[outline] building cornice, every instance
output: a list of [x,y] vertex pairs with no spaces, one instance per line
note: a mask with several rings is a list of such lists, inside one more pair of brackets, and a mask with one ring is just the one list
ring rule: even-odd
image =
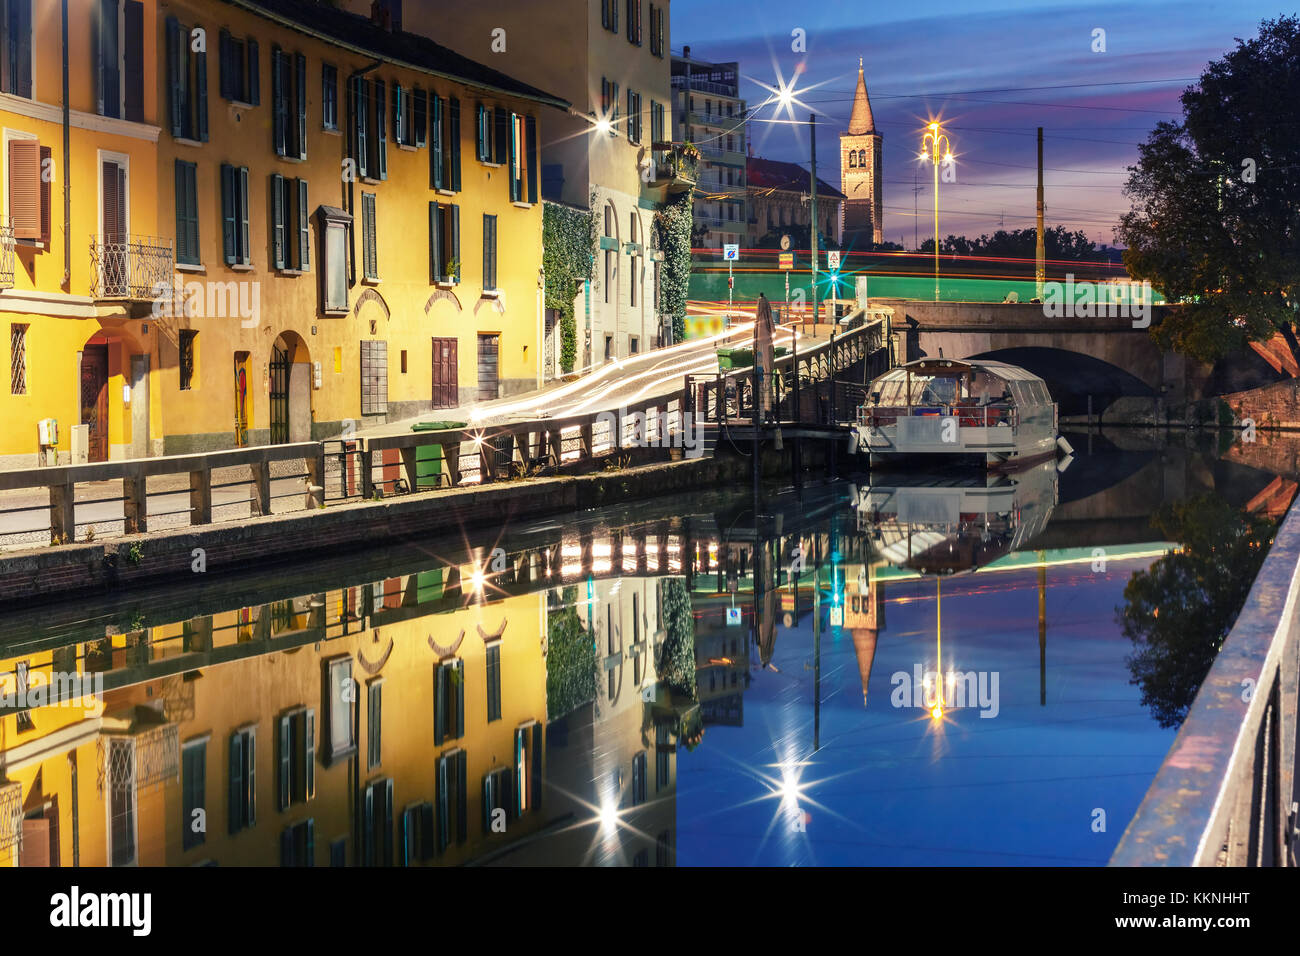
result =
[[[71,127],[96,132],[133,138],[156,143],[161,131],[160,127],[78,111],[69,110],[69,123]],[[46,122],[62,124],[62,106],[42,102],[6,93],[0,93],[0,112],[7,112]]]

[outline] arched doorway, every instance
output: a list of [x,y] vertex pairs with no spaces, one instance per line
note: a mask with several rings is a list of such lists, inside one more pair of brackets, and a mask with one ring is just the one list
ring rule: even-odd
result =
[[86,448],[87,461],[94,462],[122,458],[142,458],[150,455],[150,380],[151,358],[146,348],[121,327],[100,328],[82,346],[78,381],[79,424],[87,427]]
[[285,331],[278,336],[272,345],[269,365],[270,381],[269,409],[270,443],[275,444],[310,441],[312,418],[310,400],[312,373],[308,348],[301,336],[291,331]]
[[89,462],[107,461],[109,456],[108,357],[108,341],[103,332],[98,332],[83,346],[80,370],[80,424],[88,426],[87,453]]

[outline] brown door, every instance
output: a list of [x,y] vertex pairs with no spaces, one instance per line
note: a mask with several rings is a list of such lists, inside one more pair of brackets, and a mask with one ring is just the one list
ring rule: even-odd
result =
[[88,459],[92,462],[108,460],[108,364],[107,345],[89,345],[84,348],[81,365],[81,424],[89,425],[88,442]]
[[458,340],[454,338],[442,338],[434,337],[432,341],[432,407],[437,408],[453,408],[459,405],[458,384]]

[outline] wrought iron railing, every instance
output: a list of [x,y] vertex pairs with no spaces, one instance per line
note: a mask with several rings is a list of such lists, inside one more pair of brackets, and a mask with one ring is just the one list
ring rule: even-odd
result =
[[0,219],[0,289],[13,288],[15,279],[15,237],[12,225],[7,219]]
[[172,240],[160,237],[93,235],[91,239],[91,297],[97,299],[151,300],[161,295],[169,295],[175,269],[175,260]]
[[652,145],[654,161],[653,166],[655,185],[666,184],[680,186],[692,186],[696,183],[699,158],[698,150],[692,146],[659,142]]
[[[119,792],[133,789],[140,791],[178,779],[180,762],[179,727],[173,723],[161,723],[125,734],[105,734],[99,739],[100,757],[99,789],[101,793],[106,785]],[[110,745],[113,740],[129,741],[133,746],[115,748]]]
[[3,781],[0,785],[0,851],[12,850],[15,857],[21,845],[23,812],[22,799],[22,783]]

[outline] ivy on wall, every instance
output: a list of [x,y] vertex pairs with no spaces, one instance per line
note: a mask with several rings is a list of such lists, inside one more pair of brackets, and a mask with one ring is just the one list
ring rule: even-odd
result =
[[547,201],[543,205],[543,267],[545,279],[545,308],[557,310],[560,316],[560,362],[563,373],[573,372],[577,354],[576,319],[574,313],[574,299],[578,283],[592,278],[595,259],[594,252],[597,240],[596,216],[592,211]]
[[685,336],[685,320],[687,296],[691,269],[691,243],[693,191],[687,191],[664,203],[656,214],[655,221],[659,249],[664,253],[661,273],[660,312],[671,316],[674,342],[681,342]]

